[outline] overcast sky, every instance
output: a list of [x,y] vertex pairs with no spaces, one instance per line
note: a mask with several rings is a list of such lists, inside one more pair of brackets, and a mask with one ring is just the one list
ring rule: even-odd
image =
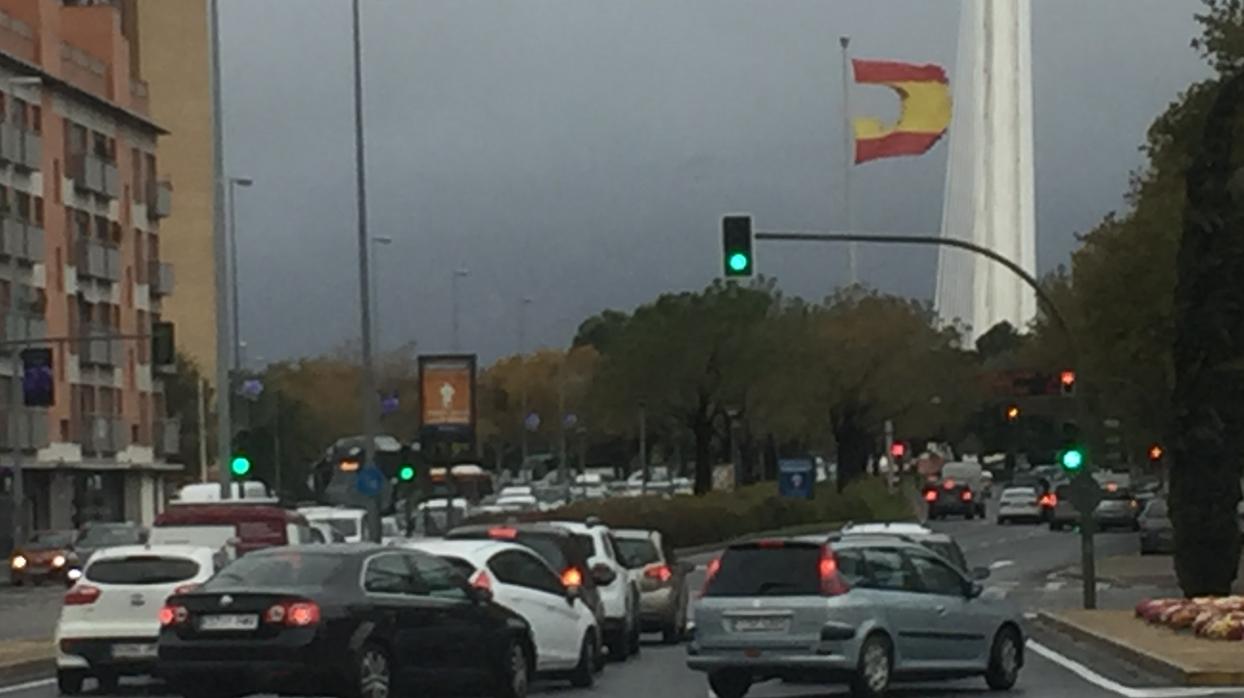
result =
[[[363,0],[363,39],[369,233],[394,238],[378,257],[382,345],[414,340],[427,352],[449,350],[451,277],[456,266],[470,270],[459,286],[462,348],[489,360],[518,348],[518,299],[532,297],[527,326],[530,345],[563,346],[583,317],[607,307],[630,309],[665,291],[701,288],[719,272],[719,216],[746,210],[767,228],[827,228],[837,224],[842,132],[839,35],[851,35],[854,56],[940,63],[953,73],[959,5],[949,0]],[[238,201],[243,332],[250,358],[276,359],[324,352],[359,334],[349,3],[345,0],[224,0],[222,18],[227,170],[257,181]],[[1199,0],[1036,0],[1033,12],[1038,255],[1041,272],[1067,262],[1075,237],[1121,203],[1129,172],[1143,162],[1137,149],[1152,118],[1188,84],[1209,74],[1188,46]],[[944,142],[923,158],[880,161],[853,170],[853,217],[861,230],[930,232],[940,225],[946,147]],[[756,264],[790,293],[820,299],[846,280],[845,249],[761,247]],[[862,251],[862,280],[884,290],[928,299],[934,291],[935,252],[872,248]],[[853,110],[892,116],[894,98],[878,88],[856,88]]]

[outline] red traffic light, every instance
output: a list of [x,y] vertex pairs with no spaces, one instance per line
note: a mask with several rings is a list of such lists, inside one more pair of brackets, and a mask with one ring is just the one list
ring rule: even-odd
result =
[[1060,375],[1060,387],[1063,395],[1070,395],[1074,393],[1076,379],[1076,375],[1075,371],[1069,370],[1063,370]]
[[1017,405],[1009,405],[1005,411],[1005,416],[1008,421],[1016,421],[1020,417],[1021,411]]
[[1164,450],[1160,444],[1154,444],[1149,448],[1148,453],[1149,459],[1152,461],[1157,461],[1161,459],[1164,454]]
[[906,453],[906,445],[902,442],[894,442],[890,448],[890,453],[893,458],[899,459],[904,457]]

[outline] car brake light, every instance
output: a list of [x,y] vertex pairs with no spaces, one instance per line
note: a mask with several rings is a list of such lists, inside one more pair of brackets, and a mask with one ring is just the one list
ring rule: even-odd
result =
[[647,567],[644,572],[645,577],[656,580],[661,583],[668,583],[672,577],[672,572],[667,565],[658,563]]
[[563,572],[561,578],[563,585],[568,588],[573,588],[581,586],[583,582],[583,575],[576,567],[570,567]]
[[1048,493],[1039,497],[1038,504],[1041,506],[1049,508],[1056,506],[1057,500],[1056,496],[1052,493]]
[[510,527],[495,527],[489,529],[488,534],[490,538],[510,540],[517,538],[518,533],[517,529]]
[[839,573],[837,559],[833,551],[826,549],[819,560],[818,569],[822,594],[826,596],[834,596],[846,593],[849,589],[845,581]]
[[924,499],[929,502],[934,502],[937,498],[937,492],[934,490],[927,490],[924,495]]
[[470,577],[469,581],[472,586],[479,589],[491,591],[493,587],[493,582],[489,574],[484,569],[480,569]]
[[176,605],[165,605],[160,610],[158,615],[161,626],[166,626],[183,623],[189,618],[189,612],[184,606]]
[[711,582],[719,571],[721,566],[721,558],[717,557],[709,562],[706,569],[706,573],[701,592],[701,596],[705,595]]
[[82,584],[78,584],[71,588],[64,596],[64,605],[88,605],[93,603],[99,598],[101,591],[98,587]]
[[943,487],[948,490],[955,488],[955,483],[953,479],[948,479],[943,482]]
[[775,548],[780,548],[784,547],[784,542],[780,540],[770,539],[764,539],[766,540],[761,540],[756,543],[757,547],[770,549]]
[[970,501],[974,498],[971,490],[964,490],[961,495],[961,499],[964,501]]
[[283,601],[268,608],[263,615],[264,622],[271,624],[283,624],[287,626],[302,627],[313,625],[319,622],[321,615],[319,606],[315,602],[293,601]]

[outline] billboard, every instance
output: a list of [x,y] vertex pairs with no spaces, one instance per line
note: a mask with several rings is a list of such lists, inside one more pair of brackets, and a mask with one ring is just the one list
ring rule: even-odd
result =
[[474,355],[436,355],[419,357],[420,393],[420,417],[422,427],[451,431],[473,431],[475,424],[475,378],[476,360]]

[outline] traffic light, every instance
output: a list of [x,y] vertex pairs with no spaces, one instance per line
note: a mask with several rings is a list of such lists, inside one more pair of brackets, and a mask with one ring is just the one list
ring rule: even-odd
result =
[[895,442],[891,445],[890,450],[891,456],[895,459],[902,459],[906,453],[906,445],[902,442]]
[[1018,420],[1021,414],[1021,411],[1018,405],[1012,404],[1007,406],[1004,412],[1004,416],[1008,422],[1014,422]]
[[747,216],[727,216],[722,219],[724,275],[728,277],[750,277],[753,273],[752,232],[751,218]]
[[238,478],[244,478],[248,476],[252,468],[252,464],[249,458],[246,454],[239,452],[235,452],[230,463],[230,470],[233,477]]
[[1076,375],[1075,371],[1069,370],[1063,370],[1060,375],[1060,387],[1062,395],[1067,396],[1074,395],[1076,380]]
[[414,480],[416,473],[415,467],[411,464],[405,463],[399,467],[398,473],[398,477],[401,482],[409,482]]
[[1164,450],[1161,445],[1154,443],[1148,450],[1148,457],[1151,462],[1157,462],[1161,460],[1164,454]]
[[1075,472],[1079,471],[1084,465],[1084,453],[1082,449],[1078,447],[1070,447],[1063,451],[1060,456],[1060,462],[1064,470]]

